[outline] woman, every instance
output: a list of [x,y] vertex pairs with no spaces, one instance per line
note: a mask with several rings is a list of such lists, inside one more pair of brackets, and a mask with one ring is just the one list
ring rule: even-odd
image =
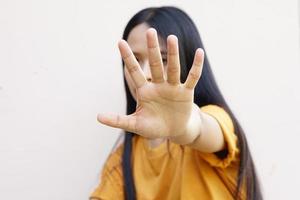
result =
[[123,60],[124,78],[127,101],[127,115],[98,115],[98,121],[109,126],[125,129],[125,140],[108,158],[103,169],[100,184],[91,195],[90,199],[234,199],[262,199],[260,188],[253,163],[244,132],[223,97],[217,85],[208,61],[207,56],[204,56],[203,45],[196,27],[188,15],[180,9],[173,7],[153,7],[142,10],[132,17],[127,25],[123,34],[123,39],[119,43],[119,49]]

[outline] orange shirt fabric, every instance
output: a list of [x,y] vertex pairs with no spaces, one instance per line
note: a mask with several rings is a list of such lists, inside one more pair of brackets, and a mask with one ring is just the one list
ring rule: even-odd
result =
[[[190,147],[169,142],[169,145],[165,142],[154,148],[149,147],[147,139],[141,136],[137,136],[133,137],[132,145],[132,168],[137,200],[175,200],[179,199],[188,200],[198,199],[205,200],[222,200],[233,199],[236,187],[236,177],[238,172],[239,162],[239,150],[237,146],[237,137],[234,133],[234,127],[231,119],[227,112],[221,107],[214,105],[207,105],[200,108],[200,110],[214,117],[218,122],[222,130],[226,144],[227,150],[226,156],[222,158],[213,153],[204,153]],[[103,168],[99,184],[90,195],[90,200],[98,199],[109,200],[120,200],[125,199],[124,194],[124,184],[122,168],[122,153],[124,147],[122,143],[108,158]]]

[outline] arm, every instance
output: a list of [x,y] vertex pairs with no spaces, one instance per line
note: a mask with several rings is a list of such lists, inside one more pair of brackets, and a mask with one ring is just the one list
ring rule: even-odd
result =
[[209,153],[216,152],[223,150],[225,147],[225,142],[223,134],[221,128],[218,123],[216,119],[209,115],[201,111],[199,112],[202,117],[203,122],[202,123],[202,129],[197,137],[192,143],[188,144],[188,146],[189,146],[196,149],[200,151]]
[[134,82],[137,105],[135,112],[129,115],[103,114],[98,115],[98,121],[109,126],[126,130],[150,139],[168,138],[175,143],[183,145],[189,145],[203,152],[216,152],[224,148],[224,140],[221,129],[214,118],[202,113],[197,105],[193,102],[194,98],[194,90],[199,79],[200,79],[204,60],[204,52],[200,48],[196,50],[193,63],[185,82],[181,84],[180,75],[179,50],[177,37],[173,35],[168,36],[167,43],[168,65],[167,63],[166,71],[160,61],[161,57],[157,35],[155,30],[150,29],[146,32],[150,67],[152,77],[151,82],[146,80],[145,76],[128,43],[123,40],[119,42],[119,47],[121,55],[131,78]]
[[[223,150],[225,147],[225,142],[221,127],[215,118],[210,115],[205,113],[201,111],[195,103],[194,110],[194,118],[193,123],[188,130],[186,135],[174,138],[170,138],[170,142],[171,141],[178,144],[183,144],[189,146],[202,152],[211,153],[217,152]],[[201,125],[197,127],[196,123]]]

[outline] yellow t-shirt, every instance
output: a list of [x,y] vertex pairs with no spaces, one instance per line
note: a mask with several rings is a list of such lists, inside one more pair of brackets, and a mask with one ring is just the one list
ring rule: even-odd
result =
[[[135,185],[136,195],[138,200],[175,200],[179,199],[188,200],[198,199],[205,200],[212,200],[210,199],[222,200],[233,199],[236,186],[236,177],[238,170],[239,151],[237,147],[237,138],[234,132],[232,120],[225,110],[215,105],[208,105],[201,107],[202,111],[214,117],[218,122],[223,132],[227,147],[228,152],[225,157],[221,159],[215,153],[203,153],[195,149],[170,142],[168,152],[167,143],[165,142],[154,148],[149,147],[146,139],[140,136],[134,136],[132,145],[133,175]],[[95,189],[90,196],[90,199],[118,200],[124,199],[123,175],[121,162],[122,158],[123,144],[121,144],[115,152],[110,155],[105,164],[102,172],[100,184]]]

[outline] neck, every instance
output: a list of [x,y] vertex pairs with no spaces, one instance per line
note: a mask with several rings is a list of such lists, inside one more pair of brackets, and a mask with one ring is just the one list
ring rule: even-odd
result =
[[159,138],[157,139],[146,139],[148,140],[148,144],[150,148],[153,148],[157,147],[161,144],[167,140],[164,138]]

